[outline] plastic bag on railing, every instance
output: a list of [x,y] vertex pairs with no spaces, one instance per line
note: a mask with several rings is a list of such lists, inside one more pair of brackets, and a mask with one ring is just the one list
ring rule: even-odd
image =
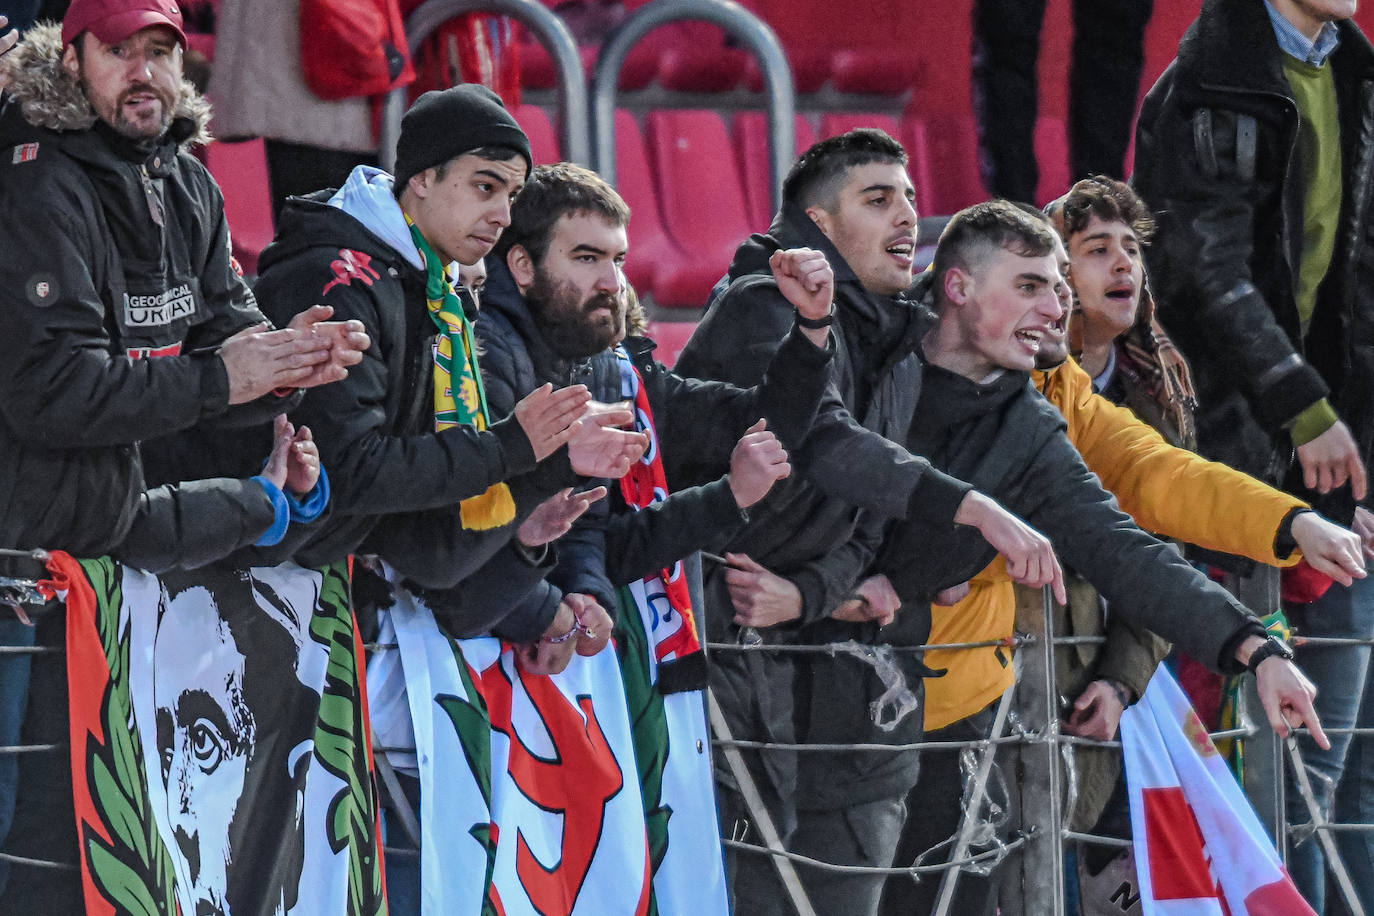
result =
[[920,710],[921,702],[909,687],[891,647],[886,645],[870,645],[851,641],[830,646],[832,654],[847,654],[871,666],[884,688],[883,693],[869,705],[869,712],[874,724],[884,731],[891,732],[909,715]]
[[[981,802],[968,830],[968,843],[961,860],[965,863],[959,866],[965,874],[986,877],[1009,855],[1007,839],[1010,820],[1009,791],[1002,769],[995,760],[990,763],[987,781],[980,796]],[[974,788],[982,754],[996,754],[996,744],[968,746],[960,751],[960,767],[966,789],[961,804],[962,816],[959,828],[950,837],[919,854],[912,864],[917,867],[933,864],[930,860],[936,857],[945,862],[954,855],[960,835],[974,805]],[[963,861],[975,857],[973,862]]]
[[1072,822],[1078,798],[1080,780],[1077,764],[1077,759],[1074,746],[1067,744],[1060,744],[1060,751],[1063,762],[1063,803],[1061,809],[1061,822],[1066,825]]

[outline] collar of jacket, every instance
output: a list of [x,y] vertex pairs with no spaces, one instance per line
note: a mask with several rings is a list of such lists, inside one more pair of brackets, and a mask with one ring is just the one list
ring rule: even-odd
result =
[[547,342],[523,295],[520,291],[504,259],[493,255],[486,259],[488,276],[481,295],[481,309],[502,314],[521,338],[538,378],[554,382],[556,387],[568,384],[575,366],[588,360],[570,359],[557,354]]
[[340,249],[345,248],[357,250],[374,258],[374,267],[381,265],[396,272],[391,276],[407,279],[423,289],[426,274],[353,215],[327,203],[335,191],[328,189],[304,196],[290,198],[284,203],[279,218],[275,239],[262,253],[259,259],[260,276],[279,262],[314,248]]
[[[1264,92],[1291,98],[1292,93],[1282,70],[1282,54],[1274,28],[1263,3],[1252,0],[1206,0],[1198,17],[1181,41],[1176,64],[1185,83],[1194,83],[1203,89],[1218,89],[1242,92]],[[1360,79],[1374,74],[1374,48],[1352,20],[1336,22],[1339,33],[1339,45],[1329,58],[1343,70],[1351,68]],[[1237,48],[1244,48],[1246,53],[1236,53]]]
[[800,206],[786,202],[775,216],[767,234],[754,234],[740,246],[730,267],[729,276],[731,282],[749,274],[767,274],[771,272],[768,261],[774,251],[800,247],[814,248],[825,255],[834,273],[837,309],[848,314],[840,316],[847,328],[861,337],[861,344],[873,352],[890,354],[888,362],[904,354],[902,334],[909,335],[916,322],[911,314],[913,306],[904,295],[886,296],[869,292],[835,246]]
[[77,81],[62,65],[61,24],[47,23],[26,31],[22,41],[0,60],[0,82],[5,88],[5,127],[0,130],[0,147],[32,138],[37,132],[45,132],[42,140],[60,145],[63,151],[79,159],[97,163],[109,161],[111,157],[135,161],[144,158],[151,174],[159,177],[171,173],[177,149],[209,142],[210,105],[189,82],[183,81],[180,98],[169,129],[145,156],[139,151],[136,159],[132,144],[115,147],[102,133],[92,129],[98,120]]

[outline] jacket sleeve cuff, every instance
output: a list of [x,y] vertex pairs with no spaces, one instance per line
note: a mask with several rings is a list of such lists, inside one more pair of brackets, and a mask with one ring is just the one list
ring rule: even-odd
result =
[[222,359],[218,353],[213,351],[202,351],[191,355],[192,359],[200,363],[200,399],[202,416],[215,416],[222,413],[229,408],[230,385],[227,370]]
[[542,579],[533,590],[504,618],[493,629],[493,634],[503,640],[518,645],[526,645],[538,641],[552,624],[562,600],[562,591]]
[[1249,403],[1263,425],[1272,432],[1289,429],[1299,416],[1329,395],[1329,389],[1319,373],[1294,353],[1265,374],[1265,383],[1258,386]]
[[308,524],[317,520],[323,513],[330,499],[330,488],[328,475],[323,465],[321,465],[319,478],[310,492],[304,498],[299,498],[290,493],[285,494],[290,510],[290,520],[295,523]]
[[1251,636],[1265,637],[1268,632],[1260,621],[1252,617],[1224,642],[1217,659],[1217,671],[1223,674],[1237,674],[1245,670],[1245,666],[1236,659],[1235,654],[1241,643]]
[[529,439],[513,413],[509,416],[490,425],[489,430],[496,438],[501,447],[506,472],[503,479],[530,471],[536,466],[535,454]]
[[941,525],[952,525],[963,499],[973,489],[971,485],[930,466],[925,468],[909,501],[906,518]]
[[812,624],[827,618],[832,608],[827,607],[827,589],[822,577],[812,569],[806,568],[787,576],[801,594],[801,618],[794,623],[803,625]]
[[275,516],[272,526],[254,542],[256,546],[267,547],[276,545],[284,538],[291,520],[291,510],[286,495],[276,485],[261,475],[251,478],[262,486],[273,505]]
[[1298,414],[1289,427],[1290,436],[1295,447],[1303,446],[1317,438],[1339,422],[1339,417],[1327,398],[1322,398]]

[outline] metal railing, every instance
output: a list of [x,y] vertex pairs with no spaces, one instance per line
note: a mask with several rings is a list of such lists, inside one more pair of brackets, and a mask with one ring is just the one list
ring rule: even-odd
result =
[[781,184],[795,156],[795,87],[786,54],[771,27],[738,4],[727,0],[654,0],[639,9],[616,28],[601,49],[591,80],[594,167],[609,184],[616,185],[615,121],[616,99],[620,72],[632,48],[651,31],[666,24],[682,21],[702,21],[717,25],[751,51],[758,60],[764,81],[770,141],[771,202],[775,211],[779,205]]
[[[797,910],[803,916],[814,913],[795,874],[796,864],[833,874],[888,876],[916,880],[940,877],[942,884],[936,916],[947,914],[959,876],[967,869],[1014,868],[1009,901],[1004,891],[1004,913],[1054,914],[1065,912],[1064,844],[1069,842],[1127,848],[1131,841],[1070,830],[1064,826],[1065,792],[1059,757],[1071,747],[1121,748],[1121,741],[1101,741],[1060,734],[1053,648],[1059,646],[1102,643],[1103,637],[1057,637],[1053,631],[1053,615],[1047,613],[1038,625],[1034,616],[1018,619],[1019,635],[1010,639],[891,648],[911,651],[1016,646],[1017,683],[1002,699],[993,728],[986,736],[965,741],[921,741],[902,744],[815,744],[753,741],[723,733],[723,717],[712,716],[717,735],[712,743],[725,751],[760,750],[816,754],[862,751],[880,753],[962,753],[966,750],[981,753],[966,799],[963,817],[955,834],[909,863],[882,868],[833,864],[786,850],[779,835],[766,833],[764,846],[724,836],[721,844],[730,850],[769,857],[779,864]],[[1298,790],[1308,801],[1310,822],[1291,825],[1280,808],[1278,836],[1289,838],[1312,835],[1323,845],[1329,869],[1351,913],[1364,914],[1331,837],[1339,832],[1374,832],[1374,824],[1329,822],[1329,813],[1319,809],[1291,738],[1271,770],[1282,782],[1286,762],[1296,768]],[[1020,793],[1021,826],[992,849],[971,853],[971,829],[987,796],[993,754],[1008,749],[1018,754],[1022,777],[1010,786]],[[414,748],[374,746],[385,803],[398,813],[412,847],[387,845],[386,854],[410,858],[419,854],[416,821],[384,758],[388,752],[414,752]],[[710,652],[775,652],[834,655],[843,648],[835,645],[793,645],[710,643]],[[1211,738],[1244,741],[1273,735],[1263,716],[1243,709],[1241,727],[1211,732]],[[1294,645],[1374,646],[1374,638],[1297,637]],[[71,870],[72,864],[0,853],[0,860],[22,867]],[[0,746],[0,755],[67,753],[67,744]],[[64,653],[61,647],[34,646],[0,648],[4,655]],[[930,865],[918,864],[928,853],[951,843],[948,861]],[[1374,735],[1374,728],[1326,728],[1327,734]],[[1020,724],[1003,734],[1013,705]],[[392,643],[366,645],[368,653],[398,648]],[[1247,769],[1255,757],[1247,753]]]
[[[493,13],[512,17],[528,27],[550,53],[557,71],[558,122],[562,154],[565,160],[585,165],[591,162],[589,137],[586,80],[577,43],[561,19],[549,9],[535,0],[428,0],[411,14],[406,23],[407,42],[412,52],[441,26],[453,17],[469,13]],[[380,159],[382,167],[389,172],[394,170],[396,144],[399,137],[402,118],[407,105],[408,87],[401,87],[391,92],[385,102],[380,135]]]

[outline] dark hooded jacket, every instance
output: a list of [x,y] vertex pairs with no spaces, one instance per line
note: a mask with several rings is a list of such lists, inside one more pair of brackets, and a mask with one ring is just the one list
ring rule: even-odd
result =
[[1369,235],[1374,232],[1370,196],[1374,175],[1374,49],[1352,21],[1337,22],[1340,44],[1330,57],[1339,107],[1343,192],[1335,250],[1304,340],[1295,296],[1303,244],[1303,167],[1299,150],[1299,112],[1282,68],[1282,54],[1265,8],[1258,0],[1209,0],[1181,42],[1177,59],[1148,94],[1138,121],[1134,184],[1159,218],[1158,239],[1145,253],[1157,288],[1161,320],[1193,366],[1198,394],[1197,432],[1200,453],[1273,483],[1283,483],[1337,521],[1349,521],[1354,510],[1348,487],[1326,497],[1305,493],[1299,474],[1289,474],[1293,453],[1286,425],[1325,395],[1352,430],[1366,465],[1374,456],[1374,277]]
[[713,304],[679,358],[676,369],[684,375],[725,380],[741,386],[756,385],[792,322],[793,310],[773,280],[768,260],[774,251],[805,246],[824,252],[835,274],[835,358],[830,385],[806,444],[792,457],[801,472],[782,482],[751,513],[751,523],[730,546],[785,576],[794,569],[803,598],[803,623],[819,620],[847,595],[854,582],[829,578],[823,569],[801,569],[849,541],[865,524],[878,531],[887,518],[923,517],[950,523],[969,488],[901,447],[915,402],[920,367],[913,351],[926,317],[906,298],[877,296],[868,292],[831,242],[799,207],[785,205],[766,235],[754,235],[739,248],[729,271],[729,286]]
[[[213,179],[187,147],[203,138],[209,108],[187,83],[167,135],[139,146],[98,122],[77,83],[61,65],[60,25],[33,28],[2,63],[8,82],[0,106],[0,298],[0,547],[57,548],[88,556],[110,553],[146,569],[201,565],[252,543],[273,524],[276,513],[264,487],[248,480],[203,480],[181,487],[146,487],[140,442],[202,425],[224,428],[263,423],[295,401],[272,396],[231,409],[225,364],[213,351],[229,336],[264,319],[232,261],[221,195]],[[173,469],[160,483],[213,476],[194,464]]]
[[[884,527],[890,518],[924,518],[936,525],[949,525],[969,488],[903,447],[919,391],[920,367],[914,348],[930,319],[905,298],[871,295],[831,242],[799,207],[785,204],[766,235],[754,235],[739,248],[730,269],[727,288],[712,305],[676,364],[681,373],[749,385],[757,382],[792,319],[792,309],[773,279],[768,259],[775,250],[805,246],[824,252],[835,275],[835,361],[829,387],[805,446],[792,456],[795,472],[751,510],[751,523],[728,545],[792,582],[802,595],[802,627],[774,627],[760,635],[769,640],[875,640],[877,625],[857,626],[830,621],[826,615],[849,596],[881,546]],[[769,652],[717,652],[712,661],[712,688],[735,738],[787,743],[798,739],[794,724],[800,719],[805,737],[817,693],[835,690],[859,703],[858,721],[844,726],[862,728],[868,701],[883,690],[867,667],[853,658],[811,658],[795,665],[790,656]],[[707,623],[713,642],[734,642],[740,639],[722,569],[710,568],[706,580]],[[790,801],[795,793],[797,753],[762,752],[761,763],[775,793]],[[918,694],[924,666],[907,654],[906,675]],[[902,786],[882,789],[877,797],[899,795],[910,782],[904,773]],[[815,691],[816,670],[839,673]],[[728,768],[717,766],[717,777],[732,784]],[[920,729],[920,710],[907,718]]]
[[[591,509],[559,543],[559,567],[550,578],[566,591],[595,595],[609,610],[616,607],[616,587],[666,567],[699,550],[719,550],[740,530],[749,516],[737,506],[725,476],[734,446],[747,429],[761,416],[787,449],[796,449],[806,436],[828,378],[829,353],[816,348],[799,331],[788,335],[764,382],[752,389],[682,377],[653,359],[654,342],[644,337],[630,337],[622,344],[641,377],[654,419],[654,431],[672,496],[643,512],[629,510],[615,481],[602,481],[610,495]],[[501,259],[491,257],[478,330],[484,349],[483,365],[490,405],[497,416],[512,409],[518,399],[543,384],[586,384],[596,400],[608,403],[623,400],[619,363],[610,350],[581,360],[562,358],[551,348]]]
[[[333,511],[319,535],[296,552],[299,563],[331,562],[357,551],[380,554],[432,606],[438,619],[455,635],[469,636],[490,630],[514,642],[531,642],[544,632],[557,612],[558,598],[542,581],[553,561],[546,551],[525,551],[512,541],[516,525],[545,498],[575,481],[564,449],[537,465],[527,437],[514,417],[494,421],[487,432],[460,425],[435,433],[432,375],[435,328],[427,310],[425,273],[351,214],[328,203],[333,192],[325,191],[307,198],[293,198],[284,206],[277,240],[262,255],[256,292],[266,314],[277,319],[316,301],[333,307],[335,320],[361,320],[373,344],[345,381],[309,391],[292,418],[312,428],[333,483]],[[517,505],[517,521],[498,529],[475,531],[462,527],[458,503],[503,480],[509,483]],[[478,573],[505,586],[497,597],[473,584]]]

